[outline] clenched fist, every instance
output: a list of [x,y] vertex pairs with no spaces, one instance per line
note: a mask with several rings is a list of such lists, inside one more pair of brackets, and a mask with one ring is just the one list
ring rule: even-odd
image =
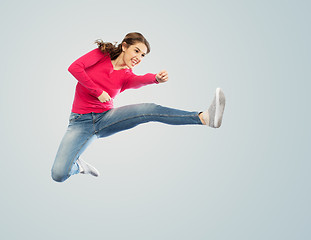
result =
[[156,77],[157,81],[160,83],[162,83],[168,81],[168,74],[166,70],[163,70],[157,74]]
[[103,91],[101,95],[98,97],[99,101],[103,103],[106,102],[110,101],[111,99],[111,98],[107,92]]

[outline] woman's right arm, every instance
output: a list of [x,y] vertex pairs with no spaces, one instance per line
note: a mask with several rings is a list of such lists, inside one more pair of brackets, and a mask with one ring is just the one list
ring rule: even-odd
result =
[[69,66],[68,70],[83,86],[89,90],[90,94],[97,98],[103,93],[103,90],[98,86],[93,81],[88,75],[85,70],[87,68],[94,65],[102,59],[109,56],[103,54],[99,49],[95,49],[79,58],[75,61]]

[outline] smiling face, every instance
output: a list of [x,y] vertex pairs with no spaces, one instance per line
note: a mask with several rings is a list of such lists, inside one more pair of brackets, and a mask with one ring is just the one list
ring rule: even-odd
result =
[[123,52],[124,50],[123,60],[127,67],[131,69],[135,66],[140,63],[143,58],[147,53],[147,48],[145,44],[140,42],[136,42],[136,43],[127,47],[125,43],[122,46]]

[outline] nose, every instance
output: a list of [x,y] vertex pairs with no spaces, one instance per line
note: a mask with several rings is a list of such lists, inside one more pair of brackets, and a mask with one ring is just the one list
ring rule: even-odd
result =
[[137,56],[136,58],[138,61],[139,63],[141,61],[141,57]]
[[140,63],[141,59],[142,61],[142,56],[139,54],[137,54],[136,57]]

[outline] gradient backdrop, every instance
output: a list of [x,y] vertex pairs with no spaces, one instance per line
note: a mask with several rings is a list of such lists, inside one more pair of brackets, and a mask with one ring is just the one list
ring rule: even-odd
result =
[[[310,56],[311,52],[310,15],[311,5],[309,1],[296,0],[178,1],[138,1],[79,1],[2,0],[0,4],[1,44],[0,66],[1,70],[0,102],[1,118],[1,184],[0,239],[63,239],[190,240],[221,240],[236,239],[240,240],[311,239],[310,148]],[[151,52],[135,70],[135,74],[156,73],[165,68],[169,72],[170,80],[167,84],[149,86],[121,94],[115,102],[116,106],[144,102],[152,102],[186,110],[205,110],[212,100],[216,87],[222,87],[227,97],[227,104],[222,128],[218,129],[196,126],[170,126],[157,123],[149,123],[95,142],[84,153],[84,159],[97,167],[102,174],[99,178],[83,175],[75,176],[60,185],[51,179],[50,172],[59,144],[67,127],[76,81],[66,69],[74,60],[96,47],[93,43],[96,39],[120,42],[127,33],[139,30],[151,43]]]

